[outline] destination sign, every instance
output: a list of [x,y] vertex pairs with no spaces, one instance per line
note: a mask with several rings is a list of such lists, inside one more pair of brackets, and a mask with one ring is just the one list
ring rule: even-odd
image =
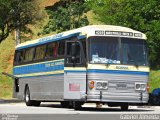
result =
[[97,35],[109,35],[120,36],[133,37],[142,37],[142,34],[140,33],[127,32],[115,31],[106,31],[100,30],[96,30],[95,33]]

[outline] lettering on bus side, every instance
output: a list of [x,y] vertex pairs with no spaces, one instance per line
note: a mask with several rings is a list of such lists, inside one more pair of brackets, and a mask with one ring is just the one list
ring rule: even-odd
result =
[[63,35],[63,33],[59,33],[61,34],[57,34],[53,36],[47,37],[46,37],[39,39],[39,42],[43,42],[54,39],[61,38]]
[[59,61],[57,62],[46,63],[45,66],[46,67],[51,67],[60,65],[64,65],[64,62],[62,61]]

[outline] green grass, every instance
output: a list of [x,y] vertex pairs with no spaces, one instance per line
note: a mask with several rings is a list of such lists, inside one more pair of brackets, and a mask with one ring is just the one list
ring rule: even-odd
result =
[[10,78],[4,76],[0,76],[0,99],[8,99],[12,98],[13,84],[13,80]]
[[[15,46],[15,42],[12,36],[10,35],[7,39],[0,44],[0,73],[3,72],[12,73],[13,62],[13,58]],[[1,74],[0,75],[0,99],[7,99],[12,98],[12,86],[13,80]]]
[[150,92],[154,91],[153,90],[153,89],[158,88],[160,88],[160,71],[153,71],[153,69],[150,73],[149,82],[150,88]]

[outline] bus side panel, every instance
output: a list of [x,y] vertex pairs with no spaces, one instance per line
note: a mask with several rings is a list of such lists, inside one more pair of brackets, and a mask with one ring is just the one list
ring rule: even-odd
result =
[[32,77],[26,78],[22,78],[19,80],[19,84],[20,88],[19,89],[19,93],[17,95],[18,98],[22,99],[24,98],[25,86],[28,85],[29,87],[30,92],[31,100],[40,100],[44,101],[42,100],[48,101],[46,100],[50,101],[61,100],[63,99],[64,83],[64,75],[62,74],[60,75],[46,76]]
[[86,71],[84,72],[67,72],[66,70],[65,74],[64,83],[64,99],[69,100],[77,100],[84,101],[86,98]]

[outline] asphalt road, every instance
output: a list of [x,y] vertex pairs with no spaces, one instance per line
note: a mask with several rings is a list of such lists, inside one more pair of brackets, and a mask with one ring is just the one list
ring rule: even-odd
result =
[[80,119],[87,120],[134,120],[160,120],[160,107],[150,106],[140,107],[134,106],[130,106],[128,111],[121,111],[119,107],[117,107],[111,108],[105,105],[100,108],[96,108],[96,105],[94,104],[87,104],[83,105],[83,109],[78,111],[73,110],[75,109],[62,108],[59,103],[42,103],[40,107],[28,107],[23,103],[0,103],[0,120],[82,120]]

